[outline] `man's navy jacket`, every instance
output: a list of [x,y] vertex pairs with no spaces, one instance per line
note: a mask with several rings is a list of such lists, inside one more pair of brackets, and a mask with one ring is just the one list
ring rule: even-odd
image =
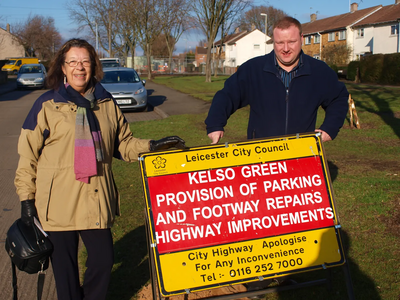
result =
[[348,93],[344,84],[338,81],[337,75],[325,62],[317,60],[306,55],[301,52],[303,63],[292,80],[287,91],[281,79],[275,63],[274,51],[269,54],[251,59],[238,68],[237,72],[227,79],[223,89],[216,93],[205,122],[207,126],[207,133],[223,130],[229,117],[239,108],[250,105],[250,113],[248,127],[248,138],[262,138],[308,132],[314,132],[318,108],[321,106],[326,112],[324,122],[319,128],[328,133],[332,139],[336,137],[344,122],[348,108]]

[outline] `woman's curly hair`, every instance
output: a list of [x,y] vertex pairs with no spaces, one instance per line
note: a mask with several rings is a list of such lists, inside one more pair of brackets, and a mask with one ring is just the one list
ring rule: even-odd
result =
[[91,84],[95,83],[96,81],[100,81],[103,77],[102,65],[101,64],[97,54],[93,46],[89,44],[86,40],[74,38],[66,42],[62,47],[56,54],[50,65],[50,66],[46,80],[46,84],[47,88],[52,89],[57,89],[64,80],[64,74],[62,70],[62,67],[65,62],[66,57],[66,53],[73,47],[80,48],[85,48],[89,53],[90,58],[91,62]]

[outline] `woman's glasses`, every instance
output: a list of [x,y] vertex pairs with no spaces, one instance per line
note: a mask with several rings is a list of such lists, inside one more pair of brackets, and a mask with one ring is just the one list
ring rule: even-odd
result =
[[91,65],[91,61],[90,60],[86,60],[80,61],[72,60],[68,62],[66,60],[65,63],[67,64],[71,67],[77,67],[79,63],[81,63],[83,67],[89,67]]

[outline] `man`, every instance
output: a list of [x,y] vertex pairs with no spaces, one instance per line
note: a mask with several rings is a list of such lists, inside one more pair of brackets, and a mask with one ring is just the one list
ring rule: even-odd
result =
[[[316,131],[321,133],[322,142],[334,139],[342,126],[348,109],[348,93],[344,84],[338,81],[337,76],[325,63],[312,58],[304,54],[301,49],[303,40],[301,25],[296,19],[286,16],[275,23],[273,31],[274,51],[264,56],[254,58],[241,65],[237,72],[226,80],[224,88],[216,93],[205,122],[207,126],[207,133],[213,144],[217,144],[223,136],[225,126],[230,115],[240,108],[250,104],[250,112],[247,135],[249,139],[269,137]],[[261,282],[252,282],[248,284],[248,290],[252,291],[266,288],[273,280],[266,280]],[[320,105],[326,111],[325,118],[319,129],[315,129],[317,112]],[[276,279],[279,284],[292,284],[293,280],[283,277]],[[251,298],[262,298],[265,296],[256,296]]]
[[[239,108],[250,105],[250,112],[247,135],[249,139],[277,136],[315,131],[321,132],[322,141],[328,141],[335,138],[343,124],[347,111],[348,93],[344,84],[338,81],[337,74],[324,63],[305,55],[301,49],[303,40],[301,25],[298,20],[290,17],[284,17],[275,23],[273,31],[274,50],[267,55],[254,58],[241,65],[237,72],[226,80],[224,88],[216,93],[205,122],[207,126],[207,133],[214,145],[223,137],[225,126],[229,117]],[[323,107],[326,113],[324,121],[319,129],[315,129],[316,118],[319,106]]]

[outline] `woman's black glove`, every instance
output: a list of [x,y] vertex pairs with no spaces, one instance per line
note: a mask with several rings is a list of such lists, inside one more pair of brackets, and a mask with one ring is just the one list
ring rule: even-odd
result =
[[150,143],[150,151],[165,150],[173,147],[182,149],[186,148],[184,140],[177,136],[168,136],[170,137],[166,137],[159,140],[151,140]]
[[22,222],[26,224],[28,226],[32,226],[34,221],[33,222],[33,217],[36,217],[37,219],[37,211],[35,205],[35,200],[33,199],[34,200],[29,200],[21,201],[21,218]]

